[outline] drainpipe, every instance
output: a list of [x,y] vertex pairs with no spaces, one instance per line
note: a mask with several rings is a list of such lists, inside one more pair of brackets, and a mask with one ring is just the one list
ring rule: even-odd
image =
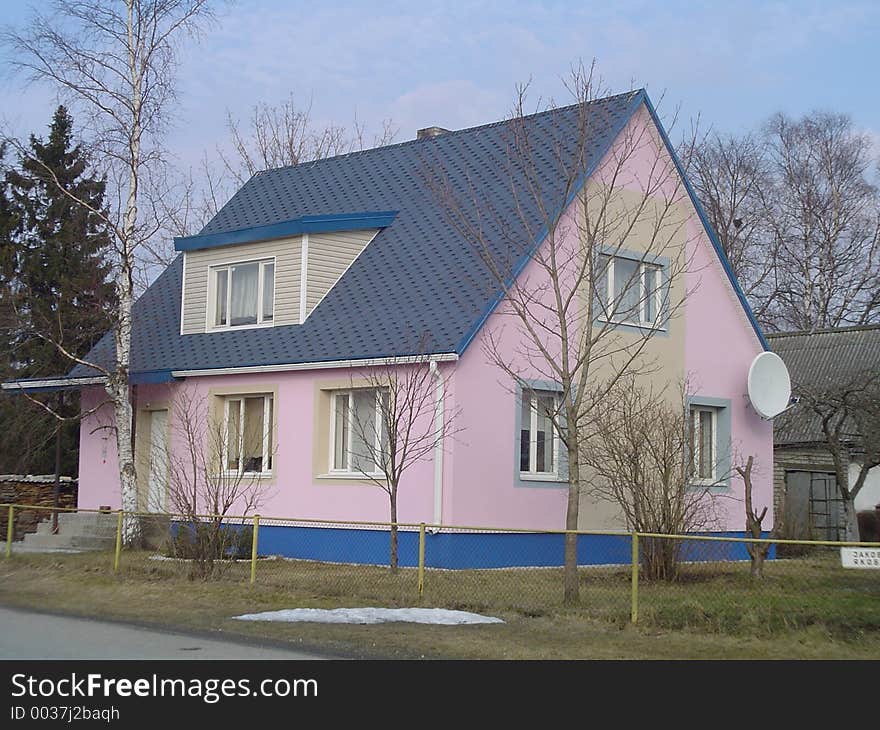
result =
[[[434,449],[434,490],[433,523],[437,526],[442,525],[443,487],[443,454],[444,446],[442,436],[444,429],[444,382],[438,366],[436,360],[429,360],[430,373],[436,378],[434,420],[434,431],[438,436]],[[430,530],[433,535],[439,532],[439,527],[435,527]]]

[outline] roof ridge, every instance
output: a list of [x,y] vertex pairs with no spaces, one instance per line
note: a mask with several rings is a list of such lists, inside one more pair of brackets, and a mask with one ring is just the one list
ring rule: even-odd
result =
[[813,330],[803,330],[765,333],[768,339],[792,337],[816,335],[817,334],[833,334],[863,331],[871,331],[880,329],[880,323],[870,324],[852,325],[843,327],[829,328],[825,328]]
[[[455,130],[450,130],[437,137],[426,139],[412,139],[385,145],[358,150],[299,163],[256,171],[249,180],[264,174],[302,167],[315,166],[321,163],[375,152],[379,150],[387,150],[432,140],[445,139],[454,136],[490,128],[511,122],[511,117],[491,122]],[[585,102],[588,105],[606,102],[623,97],[632,97],[644,91],[644,87],[602,97]],[[564,106],[552,108],[522,116],[521,119],[531,119],[577,107],[580,103],[575,103]]]

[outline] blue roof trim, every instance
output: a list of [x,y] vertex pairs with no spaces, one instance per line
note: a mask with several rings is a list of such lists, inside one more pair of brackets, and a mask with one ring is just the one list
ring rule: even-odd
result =
[[387,227],[392,223],[399,211],[367,211],[350,213],[304,216],[276,223],[216,233],[174,238],[175,251],[199,250],[229,245],[281,238],[308,233],[319,233]]
[[753,312],[725,254],[718,238],[699,199],[689,181],[682,164],[646,92],[644,98],[646,106],[683,181],[692,203],[709,238],[727,276],[764,350],[768,352],[771,348]]
[[[684,168],[645,90],[641,88],[634,96],[625,115],[609,136],[608,144],[606,148],[583,173],[563,205],[554,215],[554,220],[559,218],[572,202],[595,171],[607,151],[623,130],[640,105],[644,102],[679,173],[694,207],[728,278],[764,350],[771,349],[758,323],[702,206],[685,173]],[[495,296],[483,312],[478,320],[457,345],[456,351],[459,355],[463,354],[474,338],[504,297],[505,292],[522,272],[548,234],[548,228],[544,226],[527,252],[514,266],[510,277],[505,281],[504,289]]]
[[172,375],[172,371],[169,369],[131,372],[129,378],[130,385],[162,384],[177,380]]
[[[504,298],[505,293],[519,276],[532,258],[539,247],[549,233],[549,229],[545,225],[538,234],[535,240],[526,252],[515,265],[512,270],[511,275],[505,282],[503,291],[497,293],[473,326],[458,343],[456,351],[461,356],[492,313]],[[625,114],[610,134],[605,148],[582,174],[572,189],[566,200],[555,213],[552,220],[558,220],[569,206],[595,171],[607,151],[623,130],[640,104],[646,97],[645,89],[640,89],[634,95]]]

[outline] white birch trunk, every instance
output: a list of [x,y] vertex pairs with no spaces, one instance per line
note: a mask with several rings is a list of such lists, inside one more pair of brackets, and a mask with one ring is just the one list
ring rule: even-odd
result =
[[[132,440],[132,408],[129,395],[129,381],[131,346],[133,293],[134,241],[137,221],[140,155],[142,88],[142,71],[139,65],[134,30],[133,3],[129,0],[127,6],[129,74],[132,87],[132,124],[129,142],[129,188],[124,212],[120,248],[120,270],[117,278],[118,316],[115,339],[116,351],[115,371],[108,388],[114,407],[122,509],[127,512],[136,512],[138,507],[136,470]],[[123,528],[123,541],[130,546],[138,537],[138,520],[126,519]]]

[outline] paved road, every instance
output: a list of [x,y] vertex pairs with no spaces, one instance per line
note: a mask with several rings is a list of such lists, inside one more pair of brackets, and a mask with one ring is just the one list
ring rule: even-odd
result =
[[282,648],[270,647],[142,628],[123,624],[70,617],[65,617],[0,608],[0,658],[7,659],[291,659],[320,659],[324,657]]

